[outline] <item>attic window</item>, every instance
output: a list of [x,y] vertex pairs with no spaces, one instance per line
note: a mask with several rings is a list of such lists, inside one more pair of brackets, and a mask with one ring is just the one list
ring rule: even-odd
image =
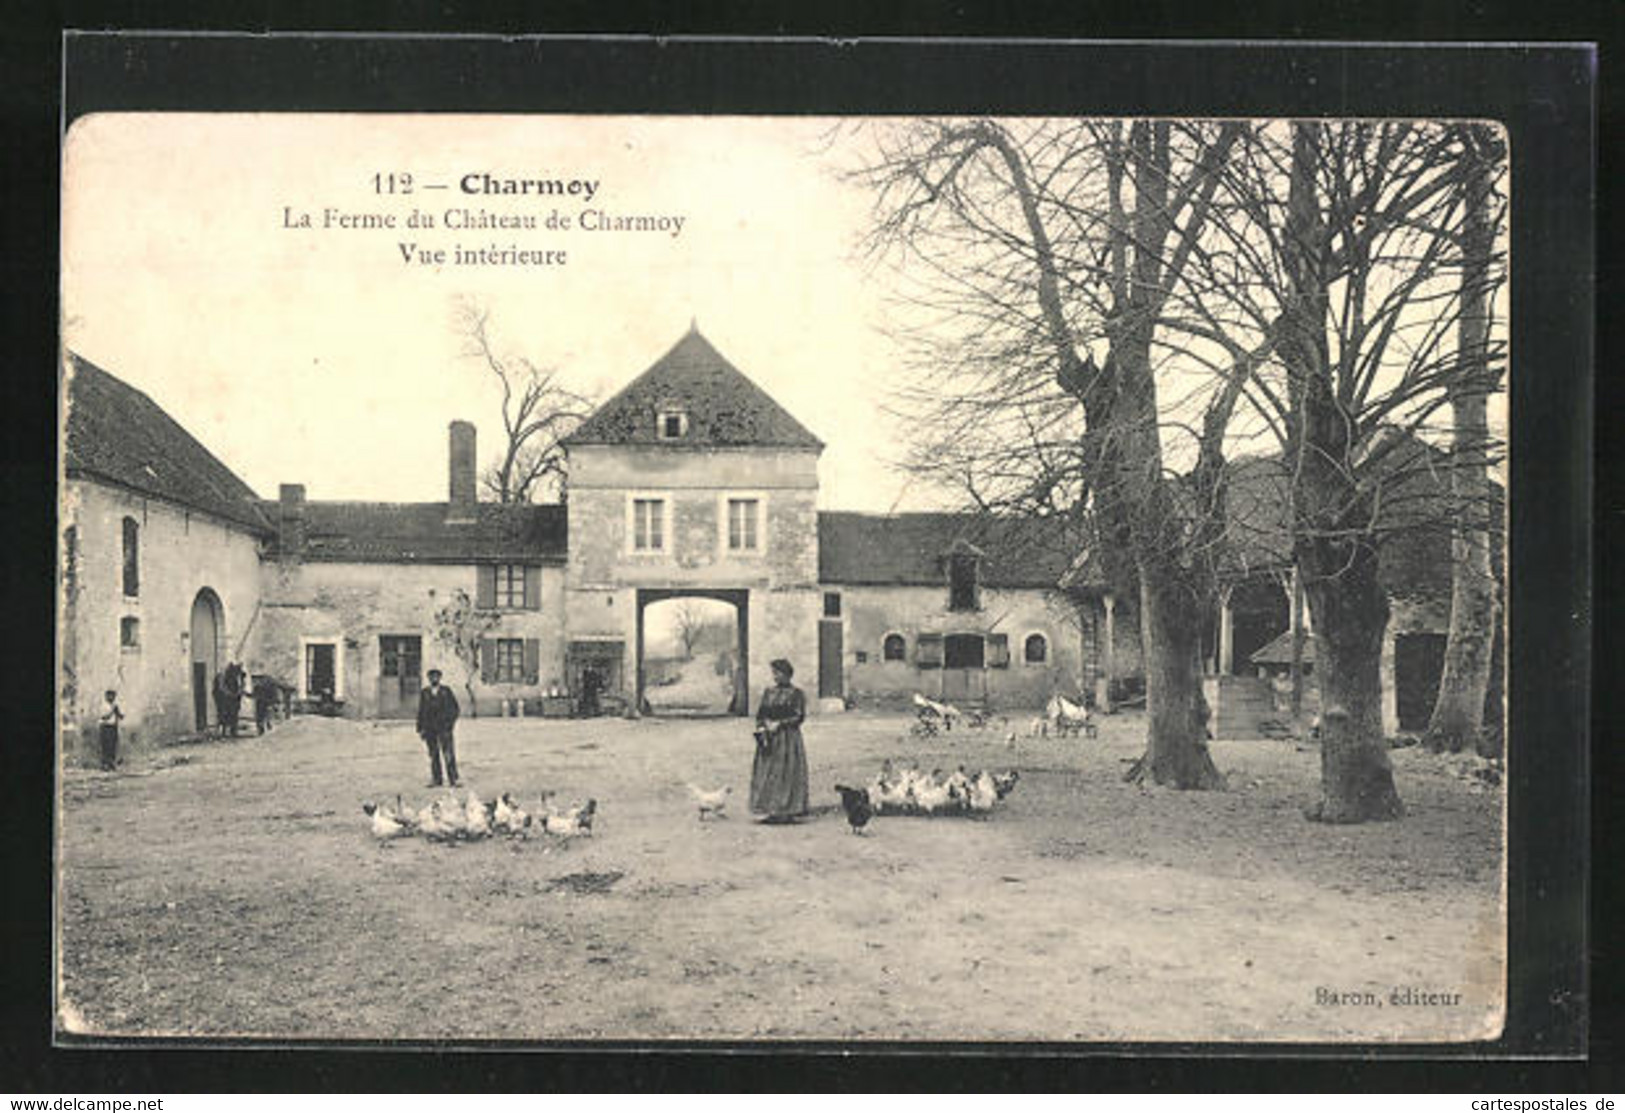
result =
[[976,556],[968,553],[953,553],[949,559],[949,611],[974,611],[979,609],[978,561]]
[[658,433],[661,440],[677,440],[685,436],[688,430],[688,415],[680,409],[668,408],[658,412]]

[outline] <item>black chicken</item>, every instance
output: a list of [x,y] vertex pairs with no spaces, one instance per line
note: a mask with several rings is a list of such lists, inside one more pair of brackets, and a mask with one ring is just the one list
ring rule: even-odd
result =
[[867,791],[837,784],[834,789],[841,795],[842,805],[853,833],[862,834],[862,829],[868,822],[874,813]]

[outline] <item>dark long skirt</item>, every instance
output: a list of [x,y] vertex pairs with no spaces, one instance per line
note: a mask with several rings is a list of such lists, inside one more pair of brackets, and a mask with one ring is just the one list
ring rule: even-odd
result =
[[787,818],[804,815],[808,812],[808,769],[802,734],[799,727],[789,726],[768,733],[766,744],[758,746],[752,770],[750,808],[753,813],[776,818]]

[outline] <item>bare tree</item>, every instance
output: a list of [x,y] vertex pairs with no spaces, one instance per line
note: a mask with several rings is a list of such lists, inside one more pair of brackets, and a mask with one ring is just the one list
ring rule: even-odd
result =
[[687,660],[692,659],[697,644],[707,627],[707,619],[704,610],[692,599],[680,599],[674,604],[672,614],[674,628],[681,645],[683,658]]
[[500,615],[493,611],[482,611],[476,607],[466,591],[457,588],[446,603],[436,611],[434,633],[436,640],[452,654],[464,670],[464,686],[468,701],[468,715],[477,718],[477,705],[472,685],[474,677],[479,674],[481,649],[484,638],[500,621]]
[[465,339],[464,356],[482,362],[501,387],[505,442],[498,457],[480,474],[481,489],[499,503],[528,503],[561,492],[566,458],[560,442],[592,412],[593,399],[562,386],[557,369],[538,367],[524,356],[500,353],[491,338],[488,309],[472,301],[458,300],[455,310],[456,326]]
[[[1088,535],[1114,583],[1139,589],[1151,712],[1146,756],[1133,773],[1164,783],[1199,788],[1219,781],[1201,741],[1207,710],[1200,694],[1197,649],[1215,583],[1241,544],[1255,542],[1299,568],[1315,622],[1327,730],[1318,818],[1345,823],[1401,814],[1382,735],[1381,661],[1389,607],[1379,570],[1384,547],[1449,521],[1444,495],[1455,466],[1493,466],[1497,445],[1485,432],[1472,453],[1455,452],[1436,422],[1451,398],[1499,390],[1502,338],[1452,342],[1463,307],[1465,244],[1460,151],[1445,125],[1394,123],[946,122],[891,126],[859,175],[877,194],[873,251],[887,256],[905,280],[898,332],[922,353],[926,387],[909,399],[927,431],[909,463],[958,485],[975,507],[1070,519]],[[1279,511],[1253,522],[1229,513],[1227,455],[1257,443],[1278,453]]]
[[1471,370],[1454,378],[1448,389],[1452,418],[1452,451],[1456,464],[1451,470],[1453,541],[1451,620],[1439,692],[1425,739],[1431,747],[1456,751],[1471,747],[1490,750],[1483,728],[1499,614],[1493,548],[1500,531],[1491,527],[1495,507],[1485,467],[1494,448],[1486,413],[1487,396],[1498,378],[1492,371],[1491,306],[1504,276],[1495,246],[1500,198],[1495,182],[1504,165],[1505,146],[1492,127],[1471,123],[1456,130],[1464,164],[1461,287],[1458,351]]
[[[1167,341],[1171,318],[1185,314],[1187,271],[1206,230],[1228,152],[1243,134],[1242,125],[1144,121],[1007,123],[980,121],[924,121],[880,135],[878,153],[859,174],[877,194],[873,250],[917,278],[913,307],[925,322],[916,333],[934,378],[931,394],[920,397],[929,438],[915,466],[957,479],[976,507],[1065,516],[1091,534],[1113,580],[1139,596],[1150,714],[1146,754],[1129,775],[1191,790],[1223,785],[1206,746],[1209,711],[1201,691],[1200,623],[1212,590],[1210,553],[1223,525],[1221,496],[1225,431],[1247,376],[1266,352],[1212,344],[1191,382],[1171,391],[1159,383],[1159,364],[1175,353]],[[1188,473],[1171,471],[1174,455],[1185,456]]]
[[1230,251],[1247,257],[1248,280],[1233,287],[1227,301],[1261,329],[1279,319],[1278,358],[1251,379],[1247,399],[1278,437],[1287,474],[1291,547],[1314,618],[1322,712],[1322,794],[1310,817],[1330,822],[1358,822],[1403,814],[1383,736],[1381,664],[1390,604],[1379,574],[1384,546],[1436,527],[1445,507],[1439,476],[1457,464],[1433,423],[1454,392],[1488,393],[1500,376],[1488,345],[1468,354],[1451,341],[1461,308],[1463,161],[1443,125],[1345,121],[1258,128],[1228,183],[1237,213],[1224,223]]

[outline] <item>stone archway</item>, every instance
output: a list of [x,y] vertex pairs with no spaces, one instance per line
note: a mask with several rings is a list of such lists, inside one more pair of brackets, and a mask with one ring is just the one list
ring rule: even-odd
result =
[[196,729],[201,733],[208,728],[210,691],[219,668],[225,641],[225,631],[223,607],[217,593],[205,586],[196,593],[191,610],[189,634],[191,685]]
[[637,590],[636,651],[636,685],[634,693],[635,705],[640,715],[647,710],[646,690],[648,679],[646,665],[646,610],[652,604],[680,598],[695,598],[716,600],[734,606],[736,614],[735,649],[736,653],[734,690],[728,713],[735,715],[750,715],[749,672],[749,591],[740,589],[686,588],[645,588]]

